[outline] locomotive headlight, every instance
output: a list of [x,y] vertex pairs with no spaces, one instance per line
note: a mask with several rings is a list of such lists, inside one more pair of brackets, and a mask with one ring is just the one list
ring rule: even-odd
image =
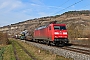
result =
[[63,34],[67,34],[67,32],[63,32]]
[[54,34],[59,34],[59,32],[54,32]]

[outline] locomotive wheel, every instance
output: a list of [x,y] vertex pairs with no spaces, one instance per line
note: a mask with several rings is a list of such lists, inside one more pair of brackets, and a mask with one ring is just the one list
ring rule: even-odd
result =
[[62,42],[61,43],[57,42],[56,44],[55,42],[55,46],[59,46],[62,47],[66,44]]
[[47,41],[47,45],[50,46],[51,44],[51,42],[49,41]]
[[33,37],[32,41],[34,42],[35,40]]
[[59,44],[60,47],[62,47],[66,44],[62,42],[62,43]]
[[59,43],[55,43],[55,46],[59,46]]

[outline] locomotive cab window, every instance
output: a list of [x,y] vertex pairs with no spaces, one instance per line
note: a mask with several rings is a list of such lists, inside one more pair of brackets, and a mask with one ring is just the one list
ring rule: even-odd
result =
[[66,27],[64,26],[54,26],[54,30],[66,30]]

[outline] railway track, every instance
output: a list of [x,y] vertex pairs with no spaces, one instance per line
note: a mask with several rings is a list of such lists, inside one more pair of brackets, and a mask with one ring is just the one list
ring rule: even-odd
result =
[[72,44],[70,45],[77,46],[78,46],[90,48],[90,45],[84,45],[76,44]]
[[90,48],[85,47],[81,46],[72,46],[74,45],[61,47],[54,46],[50,46],[43,44],[36,43],[34,42],[30,42],[26,41],[26,43],[28,43],[29,45],[29,43],[39,48],[49,51],[58,55],[63,56],[67,58],[73,58],[75,60],[90,60]]
[[[33,60],[38,60],[28,52],[27,49],[25,49],[22,45],[17,42],[16,42],[27,55]],[[14,42],[12,42],[12,46],[13,46],[14,53],[16,60],[20,60],[16,51],[16,47],[14,46]]]
[[90,46],[86,45],[73,44],[72,45],[63,47],[59,47],[63,49],[72,51],[84,54],[89,55],[90,55]]
[[84,54],[90,55],[90,50],[83,49],[74,47],[62,47],[62,49],[64,49],[76,52]]
[[[84,54],[90,55],[90,46],[86,45],[73,44],[71,44],[69,45],[64,47],[60,47],[62,49],[63,49],[76,52]],[[59,47],[54,46],[52,46],[57,48]]]

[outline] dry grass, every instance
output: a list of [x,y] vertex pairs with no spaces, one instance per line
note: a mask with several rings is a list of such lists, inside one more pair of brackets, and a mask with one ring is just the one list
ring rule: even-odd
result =
[[71,43],[83,45],[89,45],[90,47],[90,39],[88,40],[70,40]]
[[7,45],[9,42],[8,38],[7,33],[4,33],[0,32],[0,45]]
[[15,41],[13,41],[16,49],[17,54],[20,60],[31,60],[31,59],[22,49]]
[[49,52],[38,48],[32,45],[24,43],[25,42],[17,41],[22,45],[34,56],[39,60],[73,60],[71,59],[65,58],[61,56],[57,56],[56,54],[53,54]]
[[[5,50],[3,56],[3,60],[16,60],[14,52],[14,48],[13,48],[12,44],[5,46]],[[15,46],[17,55],[19,56],[17,57],[21,60],[31,60],[31,59],[21,48],[15,41],[9,41],[12,43],[13,42]]]

